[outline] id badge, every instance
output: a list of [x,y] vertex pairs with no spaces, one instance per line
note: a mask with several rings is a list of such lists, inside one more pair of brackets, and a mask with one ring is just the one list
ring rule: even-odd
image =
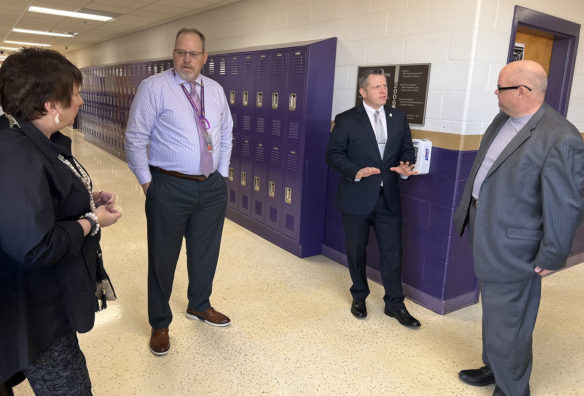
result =
[[213,151],[213,145],[211,137],[208,133],[205,137],[206,146],[207,150],[207,152],[212,153]]

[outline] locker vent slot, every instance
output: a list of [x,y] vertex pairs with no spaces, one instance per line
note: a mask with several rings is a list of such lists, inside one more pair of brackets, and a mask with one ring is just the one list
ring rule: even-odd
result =
[[264,147],[262,144],[258,144],[256,147],[256,155],[255,157],[256,161],[261,162],[265,161],[264,160]]
[[251,130],[250,129],[251,117],[252,116],[247,115],[243,116],[243,129],[247,131]]
[[247,158],[251,158],[251,150],[249,142],[250,141],[246,139],[242,141],[241,154],[242,157]]
[[295,54],[292,59],[291,66],[291,70],[292,74],[303,74],[304,72],[304,58],[302,57],[300,52],[295,53]]
[[221,59],[219,62],[219,74],[222,75],[226,75],[226,64],[225,59]]
[[238,65],[237,61],[237,57],[234,57],[231,59],[230,70],[231,75],[238,75],[239,73]]
[[275,136],[281,136],[281,120],[272,120],[272,135]]
[[297,172],[298,160],[296,153],[297,152],[292,151],[288,154],[287,163],[287,170],[293,172]]
[[270,163],[271,165],[276,167],[280,167],[281,162],[281,158],[279,149],[276,147],[275,146],[272,150],[271,154]]
[[282,53],[278,53],[273,61],[273,74],[284,74],[285,68],[285,58]]
[[268,57],[265,55],[261,55],[259,60],[258,69],[258,73],[261,75],[267,75],[269,71],[268,68]]
[[261,201],[256,201],[255,204],[255,213],[260,216],[262,215],[262,205]]
[[298,122],[290,122],[289,125],[288,136],[291,140],[292,139],[298,140],[300,137],[300,127]]
[[265,118],[263,117],[259,117],[257,118],[256,127],[256,132],[258,133],[262,133],[262,135],[265,131]]
[[294,217],[290,215],[286,215],[286,220],[285,225],[288,230],[293,231],[294,231]]
[[233,125],[233,129],[236,130],[238,126],[238,119],[237,114],[232,113]]
[[253,60],[251,56],[249,56],[244,59],[243,71],[243,75],[248,77],[253,76]]
[[242,195],[242,206],[244,209],[248,209],[249,205],[248,198],[246,195]]
[[271,223],[276,223],[278,219],[278,213],[277,209],[273,208],[270,208],[270,210],[269,219]]

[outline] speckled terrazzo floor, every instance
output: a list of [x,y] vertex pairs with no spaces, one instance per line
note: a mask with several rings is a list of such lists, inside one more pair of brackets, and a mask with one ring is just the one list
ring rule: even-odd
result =
[[[494,387],[472,388],[457,380],[458,370],[480,366],[480,305],[475,305],[442,317],[408,300],[408,309],[424,326],[418,331],[408,330],[383,314],[382,287],[371,282],[371,294],[367,301],[369,314],[367,319],[358,322],[350,313],[349,275],[346,268],[322,256],[300,259],[273,245],[233,223],[226,220],[212,303],[215,308],[231,317],[232,325],[226,328],[217,328],[185,318],[187,277],[184,251],[177,268],[171,305],[175,316],[170,328],[171,350],[166,357],[154,357],[147,348],[150,331],[147,318],[146,296],[147,252],[143,193],[126,164],[85,141],[78,132],[69,132],[74,139],[74,154],[89,170],[97,189],[116,192],[123,216],[119,223],[103,231],[102,244],[106,266],[114,283],[119,299],[98,315],[95,327],[91,332],[78,336],[87,359],[95,395],[480,395],[491,395]],[[534,366],[531,381],[532,395],[584,395],[584,291],[584,265],[578,265],[544,280],[542,303],[534,337]],[[16,396],[33,394],[27,382],[15,389]]]

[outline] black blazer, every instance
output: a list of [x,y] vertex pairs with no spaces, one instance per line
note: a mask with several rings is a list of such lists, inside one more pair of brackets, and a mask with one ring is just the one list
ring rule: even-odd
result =
[[88,193],[80,180],[56,157],[60,154],[70,158],[70,139],[56,131],[49,140],[30,122],[18,121],[22,128],[10,128],[7,118],[0,115],[0,184],[2,188],[0,201],[0,383],[37,360],[40,354],[59,337],[70,331],[86,332],[93,327],[96,307],[96,257],[100,234],[84,237],[82,228],[77,219],[90,210]]
[[[400,178],[399,174],[388,169],[398,165],[400,161],[414,163],[416,158],[406,114],[402,111],[385,106],[384,110],[386,117],[388,137],[383,157],[380,155],[374,131],[363,104],[361,104],[353,108],[337,115],[334,120],[335,125],[330,137],[326,154],[326,162],[341,175],[337,196],[337,206],[343,213],[359,215],[366,215],[373,211],[379,195],[382,179],[384,195],[388,205],[396,217],[401,215],[401,202],[398,182]],[[375,167],[381,170],[381,174],[373,175],[362,179],[358,182],[354,181],[356,173],[363,167]]]

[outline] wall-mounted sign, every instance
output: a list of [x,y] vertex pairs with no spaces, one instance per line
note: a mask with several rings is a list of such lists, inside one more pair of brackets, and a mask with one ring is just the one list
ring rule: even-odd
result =
[[[394,108],[400,109],[406,113],[409,124],[420,125],[424,126],[430,68],[430,64],[407,64],[403,65],[360,66],[358,70],[358,76],[365,70],[382,68],[386,76],[388,85],[388,95],[387,104]],[[357,82],[357,93],[356,104],[360,104],[363,99],[359,92],[358,81]]]
[[523,60],[525,55],[525,44],[523,43],[516,42],[514,46],[513,57],[513,61]]

